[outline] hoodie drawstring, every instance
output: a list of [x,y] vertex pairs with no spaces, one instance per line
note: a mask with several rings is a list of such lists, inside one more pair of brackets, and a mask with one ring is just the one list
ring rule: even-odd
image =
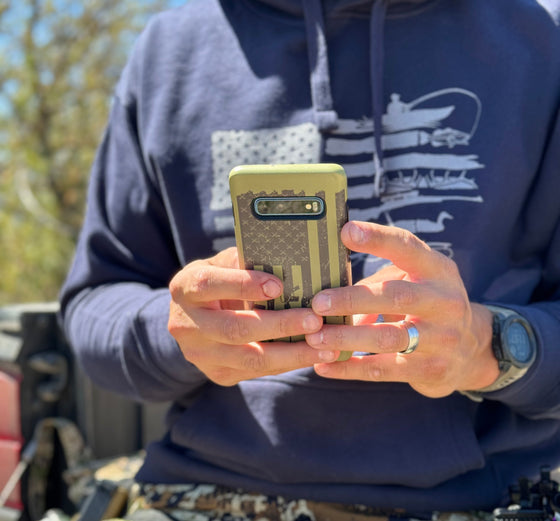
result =
[[382,119],[384,110],[384,89],[383,85],[384,59],[384,26],[388,0],[377,0],[372,3],[370,22],[370,83],[372,102],[372,112],[374,139],[374,193],[376,197],[380,197],[381,187],[381,181],[384,175],[383,149],[382,145],[383,123]]
[[325,30],[321,0],[303,0],[304,17],[306,26],[308,54],[311,71],[310,77],[312,102],[315,114],[315,121],[320,131],[332,130],[337,127],[338,116],[333,109],[333,104],[330,83],[330,78]]
[[[321,0],[302,0],[307,36],[309,61],[311,70],[310,77],[312,102],[315,116],[315,122],[321,132],[336,129],[338,116],[333,107],[324,20]],[[381,182],[384,174],[382,140],[382,119],[384,110],[383,101],[384,96],[383,85],[384,57],[384,24],[388,0],[374,0],[371,8],[370,25],[370,82],[372,101],[372,111],[374,142],[374,152],[373,156],[374,170],[374,192],[376,197],[380,196]]]

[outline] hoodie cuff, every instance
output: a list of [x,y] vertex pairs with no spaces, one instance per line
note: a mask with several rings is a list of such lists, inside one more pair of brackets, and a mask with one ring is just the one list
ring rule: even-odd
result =
[[500,401],[520,413],[533,418],[542,418],[559,413],[558,399],[556,395],[560,394],[558,383],[557,369],[560,365],[560,351],[557,347],[560,336],[560,320],[555,316],[560,304],[553,302],[523,307],[508,304],[507,308],[520,314],[531,324],[537,340],[537,352],[535,361],[524,376],[511,384],[499,390],[488,392],[461,392],[466,396],[475,401],[490,400]]
[[182,388],[206,383],[207,379],[205,375],[192,364],[186,360],[177,342],[168,331],[167,324],[171,299],[169,292],[166,288],[154,291],[154,296],[139,309],[134,324],[135,335],[139,344],[162,380],[167,380],[166,384],[172,387],[176,385]]

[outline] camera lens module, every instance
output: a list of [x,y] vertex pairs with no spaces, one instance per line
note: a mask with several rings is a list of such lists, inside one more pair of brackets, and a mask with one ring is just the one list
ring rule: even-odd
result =
[[259,197],[253,200],[253,210],[254,214],[263,219],[277,219],[282,218],[291,219],[295,218],[306,219],[316,219],[323,216],[325,207],[324,201],[320,197],[312,196],[302,196],[300,197]]

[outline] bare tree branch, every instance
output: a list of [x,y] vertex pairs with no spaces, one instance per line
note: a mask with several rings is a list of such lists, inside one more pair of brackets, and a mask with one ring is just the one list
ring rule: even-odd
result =
[[19,170],[15,172],[14,180],[17,195],[22,205],[34,218],[40,224],[51,228],[69,237],[73,237],[73,230],[63,222],[57,219],[46,210],[41,204],[35,195],[30,185],[27,172]]

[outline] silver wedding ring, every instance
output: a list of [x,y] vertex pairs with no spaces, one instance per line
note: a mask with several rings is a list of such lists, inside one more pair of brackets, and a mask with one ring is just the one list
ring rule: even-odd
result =
[[398,323],[404,326],[408,333],[408,344],[406,348],[399,353],[404,354],[408,354],[413,353],[416,349],[418,345],[419,341],[419,333],[414,323],[410,321],[403,320]]

